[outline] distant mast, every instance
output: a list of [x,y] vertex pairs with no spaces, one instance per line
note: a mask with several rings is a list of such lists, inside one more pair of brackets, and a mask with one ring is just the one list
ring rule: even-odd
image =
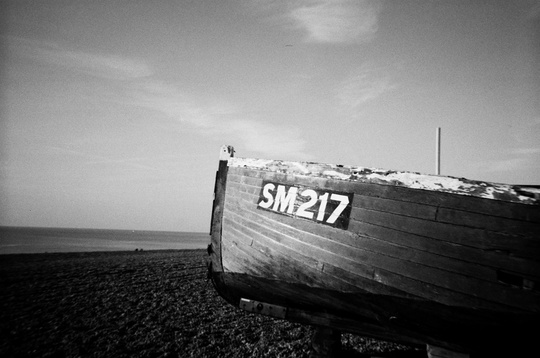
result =
[[438,127],[436,129],[436,160],[435,171],[436,175],[440,175],[440,157],[441,137],[441,129],[442,128]]

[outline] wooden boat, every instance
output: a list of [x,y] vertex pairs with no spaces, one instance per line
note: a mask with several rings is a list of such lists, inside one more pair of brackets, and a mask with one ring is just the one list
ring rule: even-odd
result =
[[223,146],[217,173],[210,244],[211,277],[219,294],[230,303],[245,309],[285,319],[396,342],[433,345],[454,352],[477,352],[502,342],[514,345],[526,343],[533,339],[540,317],[540,188],[536,186],[518,186],[483,182],[450,177],[337,165],[233,157],[233,147]]

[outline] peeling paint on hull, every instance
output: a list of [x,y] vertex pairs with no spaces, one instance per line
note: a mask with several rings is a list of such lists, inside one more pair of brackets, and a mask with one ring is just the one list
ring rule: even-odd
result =
[[527,204],[539,204],[538,197],[540,189],[533,187],[485,182],[447,176],[430,175],[403,171],[393,171],[373,168],[314,163],[310,162],[297,162],[244,158],[230,158],[229,167],[241,167],[273,172],[326,178],[345,181],[377,183],[383,185],[393,185],[417,189],[473,196],[489,199],[502,200]]
[[238,307],[241,297],[287,308],[287,319],[395,341],[430,344],[455,350],[478,351],[489,342],[470,339],[476,331],[490,332],[491,337],[506,337],[511,345],[527,337],[526,323],[540,320],[540,204],[538,188],[484,182],[451,177],[328,164],[242,158],[229,158],[221,161],[216,183],[211,249],[212,271],[218,293]]

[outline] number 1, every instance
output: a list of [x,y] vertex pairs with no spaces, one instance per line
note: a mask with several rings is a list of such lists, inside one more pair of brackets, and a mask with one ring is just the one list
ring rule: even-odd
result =
[[327,203],[329,195],[329,193],[326,193],[320,197],[321,202],[319,208],[318,214],[316,219],[319,221],[323,221],[324,219]]

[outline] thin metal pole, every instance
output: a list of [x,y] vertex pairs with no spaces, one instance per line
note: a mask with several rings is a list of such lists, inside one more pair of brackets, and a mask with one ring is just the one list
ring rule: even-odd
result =
[[440,175],[440,158],[441,140],[441,128],[439,127],[437,127],[436,132],[436,175]]

